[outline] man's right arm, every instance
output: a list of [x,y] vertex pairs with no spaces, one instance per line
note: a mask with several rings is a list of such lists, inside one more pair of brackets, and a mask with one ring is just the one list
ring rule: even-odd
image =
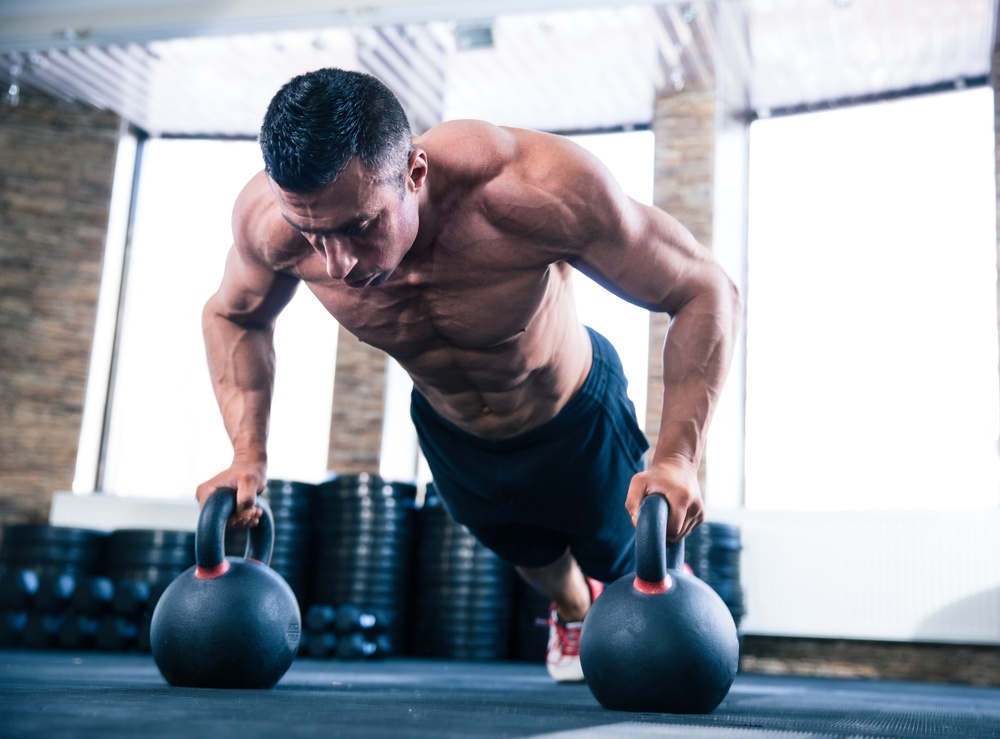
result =
[[265,488],[267,459],[266,449],[275,367],[273,332],[277,316],[293,296],[299,280],[286,274],[273,271],[246,246],[236,243],[229,252],[221,287],[207,302],[203,311],[203,330],[211,380],[227,432],[232,442],[234,454],[231,467],[198,486],[197,497],[200,505],[219,488],[237,489],[237,504],[230,522],[236,526],[253,525],[259,516],[255,511],[256,495]]

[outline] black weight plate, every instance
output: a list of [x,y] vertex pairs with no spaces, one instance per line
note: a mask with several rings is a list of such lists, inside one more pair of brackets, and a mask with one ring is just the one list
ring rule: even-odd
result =
[[187,531],[147,529],[118,529],[109,534],[109,548],[121,547],[142,549],[157,548],[194,548],[195,532]]
[[308,536],[313,529],[312,520],[308,515],[304,516],[276,515],[273,518],[274,527],[277,535],[295,535]]
[[66,544],[84,546],[102,546],[109,536],[106,532],[90,529],[71,527],[54,526],[45,524],[9,524],[4,527],[3,545],[5,549],[10,546],[41,544]]
[[509,621],[508,614],[498,613],[491,617],[483,616],[475,619],[447,618],[439,617],[434,619],[433,628],[439,633],[459,634],[469,637],[489,637],[496,638],[501,636],[506,637],[509,632]]
[[293,514],[304,515],[313,510],[318,500],[317,496],[295,495],[284,495],[286,494],[272,495],[269,494],[266,498],[273,515],[279,511],[283,511],[287,514]]
[[705,522],[700,528],[710,538],[714,540],[719,539],[740,539],[741,533],[740,526],[718,522]]
[[306,551],[297,551],[280,552],[273,553],[270,562],[271,566],[276,568],[279,564],[284,567],[293,568],[308,568],[314,560]]
[[144,553],[135,553],[133,557],[112,559],[113,567],[122,568],[126,567],[135,568],[143,568],[150,567],[186,569],[195,564],[195,555],[193,550],[164,551],[156,550],[150,550]]
[[508,623],[513,609],[508,601],[485,598],[468,600],[447,598],[434,601],[419,600],[416,605],[417,611],[422,614],[432,614],[436,618],[447,620],[453,622],[495,621],[501,619]]
[[47,564],[58,564],[62,563],[73,564],[85,567],[94,566],[104,561],[103,551],[92,545],[81,545],[52,542],[20,545],[15,549],[8,550],[4,556],[3,561],[10,564],[24,566],[34,563]]
[[341,474],[320,483],[319,487],[322,492],[327,492],[333,490],[351,490],[363,487],[382,487],[389,484],[387,480],[374,473],[363,472],[354,474]]
[[402,572],[385,571],[378,569],[358,569],[353,571],[345,570],[337,573],[334,577],[322,578],[318,575],[312,579],[317,588],[323,585],[342,588],[363,588],[388,592],[397,592],[404,594],[408,592],[408,583]]
[[323,514],[317,522],[322,524],[333,525],[344,522],[351,522],[360,520],[415,521],[414,510],[392,499],[388,499],[382,503],[365,502],[354,505],[332,506],[321,510]]
[[330,569],[341,570],[359,568],[384,568],[397,573],[402,569],[409,571],[411,567],[411,560],[404,551],[380,548],[376,552],[362,547],[357,549],[349,549],[338,551],[317,552],[313,559],[318,569]]
[[722,565],[739,566],[741,559],[740,551],[726,550],[713,550],[707,558],[710,566],[717,565]]
[[324,522],[333,522],[350,517],[381,515],[416,517],[416,510],[411,501],[388,497],[363,497],[359,498],[321,499],[316,509],[319,519]]
[[344,568],[336,570],[320,570],[315,573],[314,580],[317,584],[327,582],[348,584],[359,583],[366,583],[371,586],[388,587],[405,591],[408,586],[408,579],[403,576],[405,572],[376,567],[360,567],[354,568]]
[[280,537],[276,537],[272,550],[272,554],[281,553],[291,553],[306,552],[312,549],[312,543],[309,537],[301,536],[295,537],[284,536]]
[[353,557],[344,556],[334,559],[317,559],[315,572],[317,577],[334,577],[339,578],[348,576],[360,578],[383,577],[394,579],[398,579],[404,575],[409,575],[409,568],[404,560],[400,558],[376,557],[367,557],[363,556]]
[[467,628],[457,624],[448,625],[439,623],[430,634],[434,635],[428,638],[443,641],[447,640],[453,643],[464,643],[495,644],[507,640],[508,630],[499,628],[495,626],[491,628]]
[[153,567],[135,567],[109,568],[108,575],[116,580],[134,580],[152,583],[169,582],[187,570],[174,567]]
[[353,536],[362,536],[378,538],[412,540],[415,535],[413,529],[407,522],[357,522],[352,524],[342,526],[312,529],[311,534],[315,541],[323,543]]
[[449,654],[460,653],[464,650],[475,652],[482,650],[496,650],[498,654],[506,651],[506,643],[498,639],[480,636],[472,637],[460,634],[435,634],[427,639],[430,648],[436,652]]
[[272,551],[272,556],[277,555],[308,555],[313,549],[311,542],[302,538],[286,538],[276,539]]
[[131,561],[144,558],[148,553],[187,554],[193,557],[195,549],[193,543],[190,545],[153,546],[149,547],[137,546],[127,546],[123,544],[113,544],[108,549],[108,557],[109,561]]
[[307,567],[302,565],[293,567],[287,566],[281,562],[271,564],[271,569],[280,575],[287,581],[295,580],[301,582],[311,582],[311,572]]
[[435,605],[442,609],[460,608],[470,606],[475,606],[485,608],[504,607],[512,602],[509,594],[487,590],[471,588],[460,589],[450,589],[427,590],[417,595],[418,603]]
[[741,575],[739,566],[725,566],[718,565],[709,567],[704,578],[706,580],[725,580],[738,581],[741,579]]
[[511,600],[508,594],[489,591],[482,591],[442,592],[431,590],[427,590],[417,594],[415,601],[422,608],[429,608],[439,612],[448,611],[474,611],[481,610],[487,612],[511,608]]
[[270,479],[266,485],[266,493],[268,497],[279,496],[308,497],[316,494],[319,489],[319,485],[311,483],[290,480],[276,479]]
[[470,570],[484,573],[513,572],[514,568],[508,564],[491,555],[475,554],[471,557],[466,554],[443,551],[434,556],[430,556],[425,553],[419,556],[419,560],[423,566],[437,570],[446,571],[452,570],[465,572]]
[[325,601],[331,601],[337,604],[356,603],[367,608],[396,608],[405,600],[402,594],[390,587],[366,585],[358,583],[353,585],[342,584],[326,590],[315,589],[315,593]]
[[329,545],[318,548],[316,554],[316,559],[324,561],[341,561],[350,559],[383,560],[390,560],[409,559],[407,550],[394,542],[376,541],[372,542],[362,539],[345,540],[333,545]]
[[426,568],[420,571],[417,578],[421,587],[430,588],[476,586],[488,589],[502,589],[506,591],[510,590],[513,582],[513,574],[505,572],[479,572],[467,570],[436,571],[432,569]]

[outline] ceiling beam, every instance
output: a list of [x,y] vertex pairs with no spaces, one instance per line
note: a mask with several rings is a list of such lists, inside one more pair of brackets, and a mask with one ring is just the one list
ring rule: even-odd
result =
[[279,3],[269,0],[10,0],[0,3],[0,53],[94,45],[140,43],[166,39],[362,25],[380,26],[448,20],[478,20],[503,15],[569,10],[677,3],[685,0],[501,0],[365,0],[283,0]]

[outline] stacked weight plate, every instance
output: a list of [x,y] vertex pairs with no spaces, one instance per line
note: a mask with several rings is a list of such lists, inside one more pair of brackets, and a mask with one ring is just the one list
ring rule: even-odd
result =
[[102,532],[86,529],[32,524],[6,525],[0,552],[0,645],[45,648],[56,646],[59,631],[69,614],[69,605],[75,590],[85,579],[103,574],[106,566],[108,536]]
[[109,611],[100,615],[97,636],[97,647],[108,650],[120,651],[136,648],[145,651],[149,649],[149,620],[160,595],[173,580],[195,563],[194,548],[195,533],[186,531],[136,529],[122,529],[111,532],[108,549],[109,559],[108,572],[115,584],[115,593]]
[[406,620],[415,509],[415,486],[388,482],[377,476],[363,473],[359,475],[340,476],[319,486],[314,545],[315,555],[312,602],[338,607],[349,605],[385,613],[392,623],[391,637],[398,649],[402,635],[401,626]]
[[453,521],[430,485],[423,509],[419,510],[418,589],[415,599],[414,653],[420,656],[477,661],[495,661],[508,658],[512,603],[513,569],[475,539],[466,527]]
[[[311,544],[313,523],[319,489],[317,485],[302,482],[281,480],[269,480],[264,494],[273,515],[275,531],[274,546],[270,566],[287,581],[296,597],[301,609],[304,613],[311,601],[311,586],[313,563]],[[243,557],[246,552],[247,530],[227,530],[225,536],[225,552],[227,556]]]
[[549,630],[547,622],[550,617],[551,601],[542,593],[519,578],[515,578],[514,583],[510,655],[512,660],[530,662],[545,662]]
[[685,539],[685,560],[691,568],[695,575],[711,586],[727,605],[738,627],[745,612],[744,595],[740,580],[741,535],[738,527],[729,524],[706,522],[690,533]]

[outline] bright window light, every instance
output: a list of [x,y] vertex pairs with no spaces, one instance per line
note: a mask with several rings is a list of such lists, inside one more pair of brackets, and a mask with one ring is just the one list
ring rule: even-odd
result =
[[997,443],[1000,420],[998,393],[995,150],[992,90],[982,88],[757,122],[751,126],[747,320],[746,506],[758,510],[973,509],[1000,505]]
[[[191,498],[197,485],[227,467],[233,454],[209,380],[201,331],[201,308],[221,282],[225,257],[232,242],[230,219],[234,199],[250,177],[263,166],[256,143],[155,139],[144,145],[132,242],[127,265],[125,300],[112,393],[102,489],[106,493],[164,498]],[[326,474],[337,329],[337,325],[307,290],[301,289],[279,319],[276,331],[277,372],[269,444],[269,476],[307,481],[320,481]]]

